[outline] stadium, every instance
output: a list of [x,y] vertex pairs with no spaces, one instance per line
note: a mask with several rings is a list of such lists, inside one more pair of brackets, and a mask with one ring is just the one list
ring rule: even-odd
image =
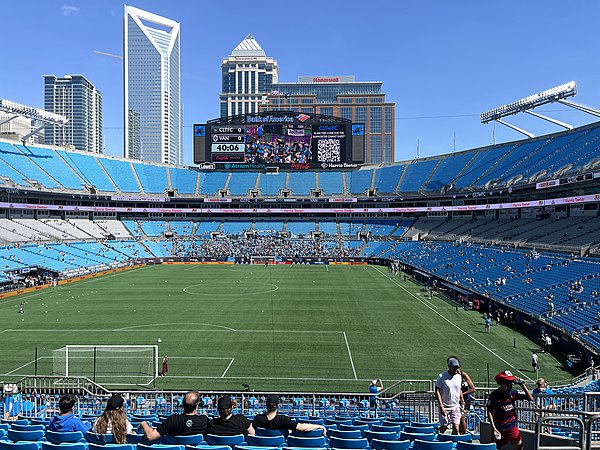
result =
[[[181,393],[193,387],[202,391],[204,412],[213,413],[217,395],[229,394],[237,398],[242,412],[251,415],[262,409],[267,392],[281,393],[288,412],[336,428],[382,425],[384,419],[438,427],[433,383],[449,355],[458,355],[478,389],[476,402],[467,414],[470,432],[485,441],[485,397],[494,387],[493,375],[507,369],[532,384],[541,373],[553,386],[551,414],[522,405],[519,418],[523,428],[581,448],[596,438],[595,366],[600,349],[600,230],[598,181],[600,121],[548,135],[391,164],[328,164],[293,166],[270,148],[272,162],[258,170],[239,170],[233,159],[203,162],[199,168],[153,163],[0,139],[0,210],[1,317],[0,382],[17,387],[21,420],[44,423],[39,415],[65,391],[79,394],[78,413],[91,419],[99,414],[110,392],[128,392],[138,418],[158,420],[176,409]],[[300,115],[293,111],[278,111],[272,117],[289,117],[294,136],[308,136],[304,127],[335,123],[332,118]],[[368,384],[374,377],[386,383],[378,398],[378,419],[369,422]],[[233,117],[205,124],[230,129],[244,119]],[[529,369],[532,350],[540,352],[540,371]],[[253,162],[263,150],[253,139]],[[353,155],[356,141],[349,138],[347,155]],[[487,316],[492,320],[491,332],[483,333]],[[199,140],[199,155],[208,151]],[[546,101],[558,101],[555,92]],[[248,122],[266,122],[263,116]],[[195,135],[205,138],[205,128]]]

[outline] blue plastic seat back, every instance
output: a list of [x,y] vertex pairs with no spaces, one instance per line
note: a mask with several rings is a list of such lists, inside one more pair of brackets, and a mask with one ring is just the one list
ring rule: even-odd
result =
[[475,443],[461,442],[457,442],[456,445],[456,449],[459,450],[495,450],[495,443]]
[[243,434],[228,436],[222,436],[210,434],[206,434],[206,442],[210,445],[221,445],[234,446],[242,443],[246,440]]
[[56,444],[67,443],[75,443],[83,440],[83,434],[81,431],[65,432],[59,432],[47,430],[45,434],[46,439],[52,443]]
[[373,439],[370,444],[373,450],[404,450],[408,449],[411,445],[411,440],[393,440],[389,441],[385,440]]
[[379,432],[370,430],[366,430],[368,431],[363,432],[363,437],[365,437],[369,442],[369,443],[375,438],[381,440],[387,441],[388,440],[396,440],[398,437],[398,432],[391,431],[385,432]]
[[242,445],[237,445],[232,449],[235,450],[278,450],[282,447],[276,446],[272,447],[268,446],[251,446],[244,444],[240,444]]
[[8,430],[7,435],[8,439],[14,442],[23,441],[28,441],[33,442],[41,440],[44,436],[44,430],[26,431],[13,430],[12,428]]
[[149,445],[139,443],[141,444],[137,444],[137,450],[184,450],[186,446],[180,445],[171,445],[155,444]]
[[0,441],[0,450],[39,450],[38,443],[34,442],[16,442]]
[[330,448],[343,449],[366,449],[369,445],[367,438],[351,439],[339,438],[335,437],[331,437],[329,441]]
[[76,442],[74,443],[66,442],[59,444],[54,444],[50,442],[43,441],[41,446],[41,450],[87,450],[87,443],[83,442]]
[[473,435],[470,434],[458,435],[439,434],[436,438],[440,441],[462,442],[471,442],[473,439]]
[[343,438],[348,439],[357,439],[362,437],[362,433],[361,430],[329,430],[328,432],[328,436],[331,437]]
[[30,423],[29,420],[25,419],[10,420],[6,419],[0,419],[0,423],[5,424],[10,424],[8,425],[17,424],[26,425]]
[[322,436],[323,432],[320,428],[315,430],[305,431],[294,430],[292,433],[293,436],[302,437],[318,437]]
[[278,447],[285,444],[285,439],[283,435],[275,436],[265,436],[247,435],[246,440],[248,446],[273,447]]
[[193,446],[205,444],[204,436],[200,434],[198,435],[175,436],[165,435],[163,438],[162,443],[166,445],[193,445]]
[[114,438],[111,433],[105,434],[96,433],[89,431],[83,436],[88,443],[92,443],[97,445],[101,445],[110,444],[114,442]]
[[365,424],[351,424],[353,425],[345,424],[341,424],[337,426],[339,430],[346,431],[358,430],[362,432],[368,430],[369,430],[369,425]]
[[422,426],[415,426],[411,425],[409,426],[405,426],[403,430],[404,431],[410,433],[425,433],[429,434],[435,432],[434,428],[431,426],[426,426],[428,427]]
[[401,431],[399,439],[404,440],[408,439],[412,442],[416,439],[425,440],[429,440],[431,441],[435,439],[436,435],[433,433],[428,434],[426,433],[410,433],[405,431]]
[[396,426],[388,425],[390,426],[382,425],[374,425],[371,427],[371,431],[376,432],[394,432],[398,434],[399,432],[403,430],[404,426],[402,425],[394,425]]
[[326,440],[324,436],[303,437],[291,435],[287,439],[287,446],[294,447],[321,447],[326,445]]
[[282,431],[284,430],[274,430],[257,427],[255,430],[256,436],[283,436]]
[[15,423],[10,426],[11,429],[19,431],[34,431],[45,430],[45,426],[40,424],[19,424]]
[[89,450],[136,450],[136,446],[132,444],[110,444],[100,445],[92,443],[90,443],[88,449]]
[[452,450],[454,444],[450,441],[429,441],[418,439],[413,440],[413,446],[414,450]]
[[8,430],[11,426],[9,424],[1,423],[0,426],[0,430],[7,431],[8,431]]
[[197,446],[185,446],[184,449],[187,450],[231,450],[233,449],[229,446],[221,445],[201,445]]

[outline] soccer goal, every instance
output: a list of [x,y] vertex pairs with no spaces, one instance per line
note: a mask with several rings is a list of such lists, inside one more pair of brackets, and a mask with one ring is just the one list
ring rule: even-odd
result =
[[274,256],[251,256],[250,260],[251,264],[263,264],[261,265],[268,264],[275,264],[275,260],[276,260]]
[[159,361],[158,346],[154,345],[68,345],[53,351],[53,374],[57,376],[86,377],[100,384],[107,385],[149,385],[158,375],[158,367]]

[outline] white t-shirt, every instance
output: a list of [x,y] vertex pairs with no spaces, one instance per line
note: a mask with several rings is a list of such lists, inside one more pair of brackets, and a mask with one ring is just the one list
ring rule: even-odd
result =
[[460,373],[453,374],[452,376],[447,370],[439,375],[436,381],[436,386],[440,391],[442,402],[445,407],[453,408],[460,404],[461,396],[461,391],[462,377]]

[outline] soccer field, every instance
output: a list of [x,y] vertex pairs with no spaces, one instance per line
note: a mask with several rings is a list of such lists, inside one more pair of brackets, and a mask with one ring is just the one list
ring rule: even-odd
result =
[[[493,326],[491,334],[483,334],[483,320],[478,312],[460,310],[437,295],[430,300],[419,286],[378,266],[295,265],[267,266],[227,265],[157,265],[121,272],[6,299],[0,302],[0,380],[14,380],[33,373],[52,374],[52,350],[71,345],[159,345],[159,354],[169,356],[169,373],[155,381],[156,389],[241,390],[243,382],[258,390],[337,392],[364,392],[370,379],[382,378],[386,384],[403,379],[434,379],[445,367],[446,358],[452,354],[459,355],[465,369],[477,383],[485,382],[500,370],[509,369],[525,379],[535,378],[530,366],[530,353],[538,344],[504,326]],[[571,377],[552,355],[540,354],[540,374],[555,384]],[[25,314],[18,314],[20,301],[25,301]],[[113,374],[119,376],[119,364],[115,364]]]

